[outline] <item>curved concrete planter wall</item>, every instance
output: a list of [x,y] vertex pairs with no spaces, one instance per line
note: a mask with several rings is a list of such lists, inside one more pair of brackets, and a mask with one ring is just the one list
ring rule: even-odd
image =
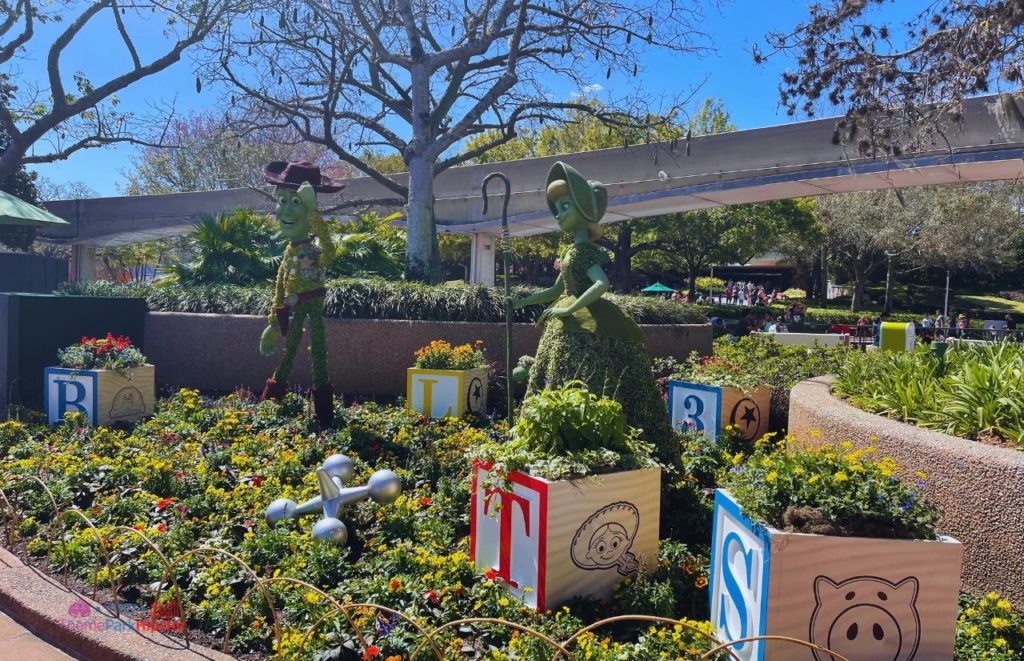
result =
[[[157,384],[226,391],[244,386],[259,392],[280,361],[280,353],[268,358],[258,354],[258,340],[267,320],[262,316],[151,312],[146,315],[146,354],[149,361],[157,366]],[[412,364],[414,352],[434,338],[458,344],[483,340],[490,359],[498,362],[498,373],[504,373],[504,324],[391,320],[327,319],[326,324],[330,377],[336,392],[363,395],[400,395],[406,391],[406,369]],[[712,334],[710,324],[641,326],[647,338],[649,354],[654,357],[673,356],[682,361],[693,351],[710,356],[712,349]],[[535,354],[541,330],[533,324],[515,324],[512,350],[513,360],[524,354]],[[311,379],[307,352],[299,351],[291,381],[297,384],[309,384]]]
[[[932,431],[865,412],[831,395],[831,378],[820,377],[799,384],[791,390],[789,424],[797,444],[806,445],[850,441],[859,447],[873,446],[898,462],[903,480],[917,481],[916,470],[928,474],[924,492],[944,510],[941,533],[956,537],[965,546],[962,588],[975,594],[995,590],[1015,602],[1024,601],[1024,451],[1001,448]],[[812,437],[811,430],[820,430],[820,436]]]

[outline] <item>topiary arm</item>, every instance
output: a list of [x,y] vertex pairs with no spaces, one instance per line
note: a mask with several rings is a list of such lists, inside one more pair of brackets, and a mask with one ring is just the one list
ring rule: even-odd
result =
[[578,310],[591,304],[600,299],[603,295],[610,287],[610,282],[602,267],[598,264],[594,264],[587,271],[587,275],[594,283],[566,309],[568,314],[572,314]]
[[285,286],[287,258],[287,249],[285,250],[285,256],[282,260],[276,275],[273,300],[268,317],[268,322],[272,325],[276,323],[276,317],[275,308],[283,304],[285,296]]
[[537,304],[546,304],[558,299],[565,292],[565,284],[562,276],[560,273],[553,286],[549,288],[533,294],[525,298],[513,300],[513,308],[520,308]]

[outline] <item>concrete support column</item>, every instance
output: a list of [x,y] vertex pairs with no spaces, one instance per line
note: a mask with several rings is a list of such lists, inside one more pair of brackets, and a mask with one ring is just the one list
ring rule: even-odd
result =
[[471,256],[469,278],[471,284],[482,284],[490,286],[495,286],[495,266],[497,238],[491,235],[480,233],[472,233],[471,238]]
[[73,282],[87,282],[96,280],[96,246],[87,244],[73,244],[69,269],[69,280]]

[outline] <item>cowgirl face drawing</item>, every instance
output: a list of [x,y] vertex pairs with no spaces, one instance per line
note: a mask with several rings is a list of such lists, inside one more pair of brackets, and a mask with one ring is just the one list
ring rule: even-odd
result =
[[620,523],[610,522],[599,527],[594,533],[590,541],[586,558],[599,565],[607,565],[615,563],[625,553],[629,546],[629,539],[625,529]]

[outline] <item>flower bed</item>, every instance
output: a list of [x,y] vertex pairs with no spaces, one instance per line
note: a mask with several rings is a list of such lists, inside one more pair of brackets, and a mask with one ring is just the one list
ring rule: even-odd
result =
[[[534,612],[509,595],[499,582],[475,570],[469,555],[469,467],[465,452],[503,434],[501,425],[477,427],[458,419],[429,420],[399,408],[362,405],[337,410],[344,430],[325,437],[315,435],[302,399],[291,394],[280,404],[233,395],[211,401],[187,389],[158,404],[156,415],[129,432],[103,428],[94,429],[73,418],[53,429],[16,422],[0,423],[0,468],[6,495],[21,515],[13,522],[5,508],[3,515],[19,549],[53,572],[68,571],[76,581],[108,591],[116,587],[121,599],[147,607],[161,582],[164,601],[178,596],[162,561],[143,539],[145,534],[170,561],[190,630],[214,643],[225,635],[233,610],[255,585],[241,560],[263,581],[281,616],[282,637],[275,643],[273,617],[258,588],[239,610],[231,626],[231,651],[308,658],[313,652],[297,653],[307,630],[330,609],[329,596],[341,603],[369,602],[392,608],[428,630],[467,616],[501,618],[563,641],[585,625],[611,614],[642,613],[666,617],[700,616],[707,604],[706,560],[664,535],[654,573],[623,583],[607,601],[579,600],[556,612]],[[317,542],[309,536],[308,521],[288,521],[270,529],[260,514],[278,496],[302,501],[318,492],[311,469],[333,452],[347,453],[354,460],[353,484],[363,484],[375,468],[396,468],[403,482],[403,496],[390,506],[364,502],[348,510],[349,547]],[[339,614],[309,635],[308,648],[319,654],[359,655],[374,650],[367,658],[409,654],[424,638],[414,625],[402,617],[366,608],[349,613],[368,646]],[[704,635],[668,625],[651,630],[645,625],[610,625],[573,643],[605,660],[630,653],[636,658],[655,658],[663,651],[710,650]],[[505,626],[469,625],[437,634],[438,645],[450,656],[486,656],[492,647],[526,658],[551,657],[545,643]],[[45,490],[29,476],[37,476],[47,484],[61,513],[70,506],[96,523],[96,533],[75,513],[57,516]],[[104,538],[109,566],[97,538]]]

